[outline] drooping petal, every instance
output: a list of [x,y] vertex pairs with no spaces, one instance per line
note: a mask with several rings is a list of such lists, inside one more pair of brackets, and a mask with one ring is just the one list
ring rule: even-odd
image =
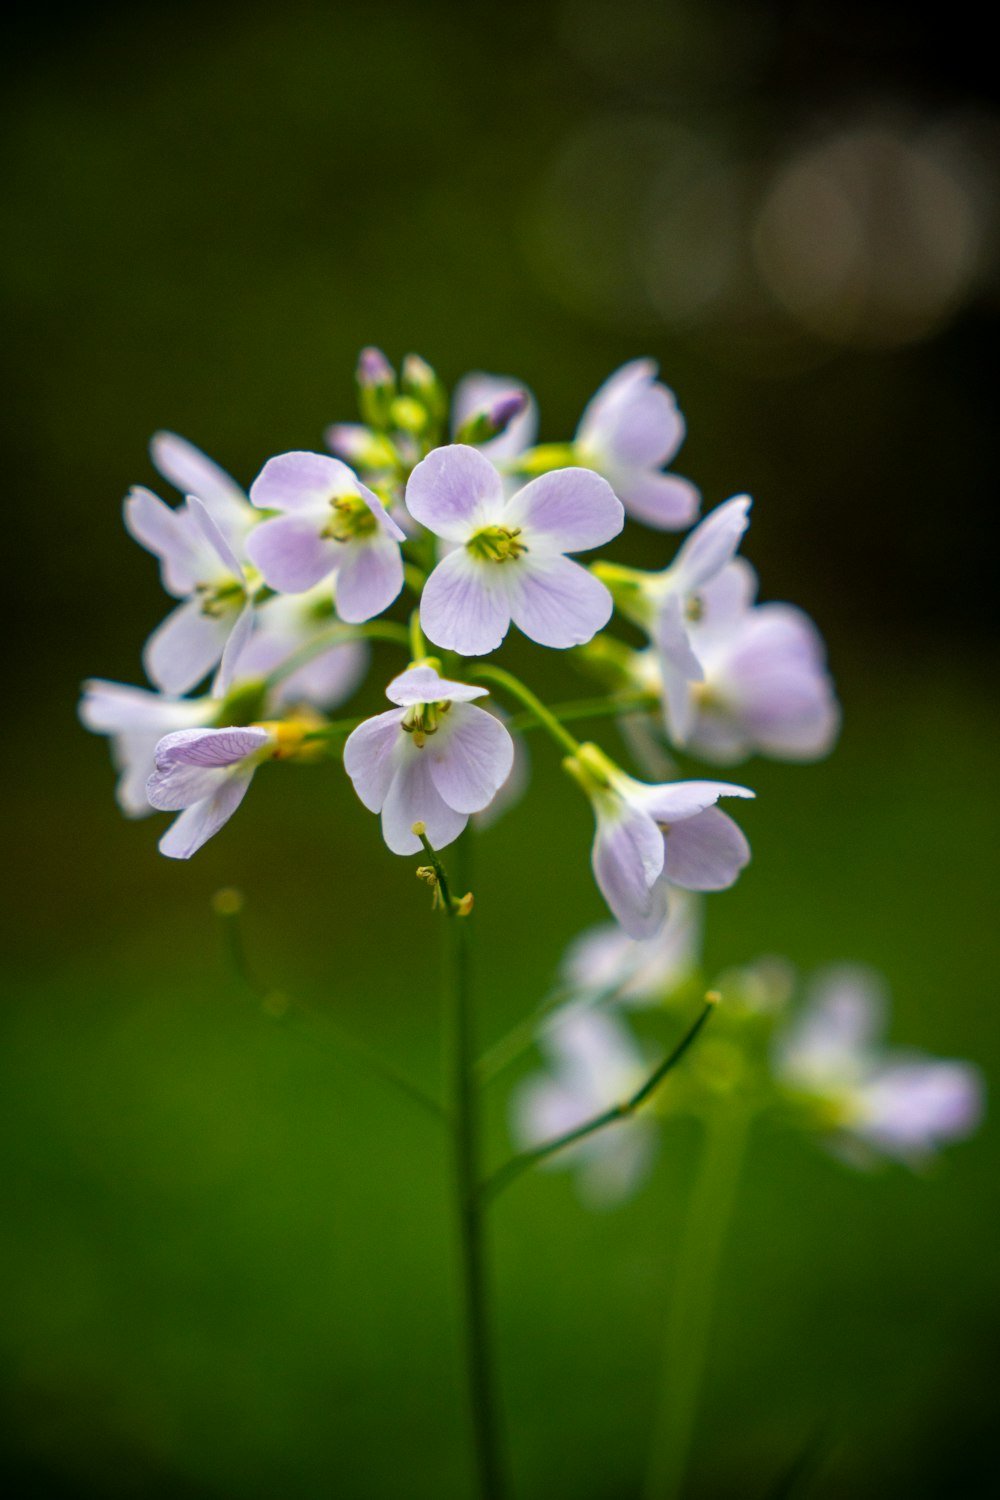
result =
[[227,573],[240,580],[243,576],[243,568],[229,541],[212,517],[203,502],[195,496],[189,496],[186,503],[195,524],[211,550]]
[[685,540],[670,570],[678,592],[691,593],[702,587],[732,560],[749,523],[749,512],[752,502],[748,495],[734,497],[714,509]]
[[440,562],[427,580],[420,600],[420,623],[425,634],[434,644],[467,656],[483,655],[498,648],[507,633],[512,618],[508,577],[512,564],[485,563],[473,558],[464,548],[458,548]]
[[503,486],[498,472],[484,455],[474,448],[464,444],[453,444],[435,449],[414,468],[406,487],[406,506],[413,518],[443,539],[464,543],[477,529],[498,522],[503,507]]
[[420,753],[428,759],[431,780],[446,804],[458,812],[470,814],[486,807],[506,780],[513,766],[514,744],[509,732],[498,718],[482,709],[466,703],[455,703],[434,736],[428,738]]
[[181,599],[191,593],[199,580],[198,551],[188,528],[184,526],[180,512],[167,505],[148,489],[137,486],[131,489],[123,505],[124,522],[129,533],[147,550],[160,559],[161,579],[166,592]]
[[412,831],[412,825],[418,821],[424,823],[428,840],[435,850],[440,850],[452,842],[464,830],[469,815],[456,812],[445,803],[433,783],[428,758],[413,746],[408,746],[392,780],[382,808],[382,832],[387,845],[395,854],[406,855],[421,852],[423,846]]
[[[523,633],[540,645],[562,649],[587,643],[607,624],[613,611],[613,601],[608,588],[583,567],[565,556],[556,554],[548,556],[528,555],[518,559],[511,569],[510,612],[514,622]],[[497,572],[507,565],[493,565]]]
[[624,521],[624,509],[607,480],[589,469],[569,467],[542,475],[520,489],[507,504],[504,513],[504,525],[514,527],[523,527],[533,540],[538,536],[558,552],[573,552],[593,548],[608,542],[621,531]]
[[275,456],[268,460],[250,488],[250,501],[258,508],[304,515],[323,513],[334,499],[357,496],[362,488],[355,474],[346,464],[330,456],[303,451],[296,451]]
[[392,680],[386,689],[386,697],[393,703],[404,706],[443,701],[466,702],[488,695],[488,688],[459,682],[443,678],[430,665],[419,665],[408,669]]
[[723,797],[754,798],[754,793],[749,789],[739,785],[709,780],[689,780],[650,785],[626,778],[629,786],[628,794],[645,813],[660,824],[673,825],[696,815],[713,806]]
[[657,615],[654,628],[654,643],[663,660],[672,666],[675,671],[689,681],[701,681],[704,677],[703,667],[692,646],[688,629],[683,617],[681,598],[677,593],[671,593],[666,596]]
[[368,539],[341,544],[342,556],[335,584],[335,593],[338,615],[347,623],[359,623],[372,619],[386,609],[400,593],[404,580],[403,562],[397,540],[380,531]]
[[665,879],[671,883],[694,891],[714,891],[726,889],[733,884],[750,858],[750,847],[744,835],[735,822],[718,808],[712,807],[673,825],[665,839],[666,850],[664,868]]
[[232,768],[266,747],[270,738],[268,731],[258,728],[229,728],[225,729],[184,729],[165,736],[156,747],[154,771],[147,784],[147,795],[151,805],[158,810],[169,811],[185,808],[212,795],[232,773]]
[[298,593],[305,592],[331,573],[341,560],[345,548],[333,539],[321,536],[321,529],[310,516],[296,514],[267,519],[256,527],[247,539],[247,552],[268,585],[282,593]]
[[630,936],[638,939],[651,937],[666,918],[666,897],[663,884],[659,879],[664,863],[664,840],[656,824],[637,808],[621,801],[613,810],[597,808],[597,831],[592,850],[592,865],[597,883],[614,916]]
[[205,614],[197,597],[181,605],[165,618],[149,637],[143,650],[143,663],[149,678],[168,694],[183,694],[196,686],[218,664],[236,616],[236,610],[228,610],[218,616]]
[[405,712],[396,708],[367,720],[352,731],[344,745],[343,764],[359,798],[370,811],[377,813],[381,811],[397,768],[399,757],[397,753],[402,733],[400,726]]
[[240,657],[252,634],[255,610],[252,600],[247,602],[237,618],[226,643],[212,689],[213,697],[224,698],[233,682]]
[[664,530],[683,530],[693,524],[700,507],[700,491],[688,480],[672,474],[652,473],[640,470],[627,470],[614,476],[614,487],[630,516],[653,527]]
[[244,798],[253,775],[252,770],[244,774],[229,774],[211,795],[189,807],[176,819],[160,840],[158,846],[161,853],[170,858],[188,859],[230,819]]

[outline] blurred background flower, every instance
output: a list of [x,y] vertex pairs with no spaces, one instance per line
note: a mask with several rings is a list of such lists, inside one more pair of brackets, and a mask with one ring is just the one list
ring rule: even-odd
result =
[[[261,777],[245,810],[186,868],[155,854],[159,820],[119,821],[105,746],[74,718],[80,678],[139,681],[139,647],[162,610],[151,566],[121,529],[120,502],[132,484],[159,484],[143,445],[161,427],[185,434],[246,488],[271,454],[320,448],[328,424],[354,421],[352,378],[358,349],[419,350],[451,385],[469,370],[509,371],[539,398],[539,441],[567,440],[599,383],[630,358],[655,358],[688,423],[679,465],[710,509],[739,491],[756,497],[745,554],[764,582],[763,604],[792,598],[822,630],[845,719],[835,755],[816,766],[750,762],[757,802],[740,808],[755,857],[735,888],[712,899],[706,971],[782,951],[804,972],[849,954],[890,978],[893,1041],[997,1069],[996,790],[992,337],[997,304],[995,57],[969,6],[928,15],[895,4],[764,0],[561,0],[461,11],[447,3],[152,4],[21,10],[8,31],[4,76],[6,461],[11,613],[6,974],[2,1074],[5,1477],[17,1495],[227,1497],[460,1493],[463,1476],[445,1192],[435,1125],[285,1022],[282,995],[262,1009],[229,977],[209,900],[220,885],[244,887],[250,956],[265,982],[328,1010],[436,1083],[439,1009],[426,943],[426,898],[335,769]],[[690,1495],[774,1494],[807,1449],[817,1496],[986,1494],[997,1319],[997,1134],[990,1120],[928,1178],[853,1175],[791,1135],[755,1140],[736,1209]],[[587,1215],[566,1172],[525,1177],[495,1209],[502,1372],[522,1499],[558,1492],[595,1500],[634,1495],[651,1407],[650,1377],[695,1145],[693,1126],[667,1119],[647,1186],[614,1214]],[[487,1041],[520,1019],[550,986],[568,940],[604,913],[586,865],[590,812],[541,742],[531,751],[535,796],[483,833],[474,888],[488,962],[479,977]],[[579,691],[571,666],[519,641],[519,671],[552,698]],[[663,568],[674,542],[637,527],[611,550],[622,564]],[[376,713],[397,661],[380,646],[357,712]],[[509,1091],[497,1083],[490,1141],[502,1151]]]

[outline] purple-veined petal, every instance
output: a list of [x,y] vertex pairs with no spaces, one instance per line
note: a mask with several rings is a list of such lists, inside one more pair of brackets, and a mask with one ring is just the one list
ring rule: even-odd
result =
[[440,723],[436,735],[428,737],[420,753],[428,760],[431,780],[446,804],[458,812],[468,814],[479,811],[488,805],[511,772],[514,754],[514,745],[510,733],[497,717],[473,705],[458,702]]
[[666,895],[659,877],[664,864],[664,839],[657,825],[637,808],[619,801],[613,811],[597,808],[597,831],[592,850],[592,866],[597,884],[614,916],[630,936],[638,939],[652,936],[666,919]]
[[404,580],[403,562],[398,543],[392,536],[380,532],[369,538],[340,544],[342,556],[335,583],[335,595],[338,615],[347,623],[359,623],[372,619],[386,609],[400,593]]
[[197,597],[182,604],[168,615],[148,638],[143,651],[143,664],[151,680],[168,694],[183,694],[196,686],[218,663],[236,617],[236,610],[229,610],[218,616],[205,614]]
[[540,536],[550,546],[561,553],[586,550],[602,545],[618,535],[624,525],[624,509],[606,479],[590,470],[570,467],[542,475],[520,489],[506,505],[503,525],[522,528],[533,537]]
[[188,859],[229,820],[244,798],[252,777],[252,770],[244,774],[229,774],[211,795],[183,811],[159,841],[159,851],[169,858]]
[[268,519],[256,527],[247,539],[247,552],[268,585],[282,593],[298,593],[305,592],[331,573],[340,563],[344,550],[343,545],[330,538],[323,537],[315,519],[307,515],[295,514]]
[[401,722],[405,715],[403,710],[393,709],[367,720],[352,731],[344,745],[343,760],[344,767],[360,800],[369,811],[377,813],[381,811],[400,760]]
[[583,567],[565,556],[557,554],[547,556],[525,555],[512,564],[492,564],[496,570],[511,566],[510,611],[513,621],[524,634],[541,645],[562,649],[586,643],[607,624],[613,611],[613,600],[607,588]]
[[444,802],[433,783],[428,759],[414,746],[408,745],[399,763],[382,808],[382,829],[385,842],[392,852],[402,855],[420,853],[423,847],[418,837],[413,834],[412,825],[419,821],[425,824],[427,838],[434,849],[439,850],[451,843],[465,828],[469,815],[456,812]]
[[700,491],[688,480],[672,474],[654,473],[638,470],[623,470],[614,475],[614,487],[629,516],[653,527],[664,530],[683,530],[692,525],[697,517],[700,506]]
[[482,655],[497,649],[507,633],[511,618],[510,588],[507,575],[516,563],[491,563],[472,558],[464,548],[458,548],[440,562],[427,580],[420,600],[420,623],[425,634],[434,644],[466,656]]
[[475,448],[462,444],[452,444],[434,450],[414,468],[406,486],[406,507],[414,519],[438,536],[454,542],[465,542],[477,529],[500,522],[503,509],[503,488],[500,476],[489,460]]
[[687,593],[695,591],[706,584],[733,559],[749,523],[749,512],[752,502],[748,495],[735,496],[714,509],[685,540],[670,570],[678,592]]
[[230,726],[222,728],[186,728],[171,732],[162,738],[157,748],[156,762],[158,770],[166,771],[175,766],[227,768],[264,748],[272,737],[266,729],[256,726]]
[[467,419],[479,411],[489,409],[499,398],[516,393],[522,393],[528,396],[528,404],[524,411],[513,419],[503,433],[479,446],[479,450],[494,464],[502,464],[516,458],[536,442],[538,421],[537,403],[521,382],[514,379],[477,372],[472,372],[460,380],[454,391],[452,405],[452,432],[456,432]]
[[359,495],[362,488],[353,470],[337,458],[305,451],[294,451],[270,458],[250,488],[250,501],[258,508],[313,516],[328,511],[331,500]]
[[410,668],[393,679],[386,689],[386,697],[393,703],[404,706],[443,701],[466,702],[488,695],[488,688],[459,682],[443,678],[432,666],[419,665]]
[[666,850],[664,868],[665,879],[672,884],[696,891],[715,891],[725,889],[732,885],[750,858],[750,847],[743,833],[732,819],[716,807],[710,808],[673,825],[665,838]]
[[239,659],[250,639],[253,629],[255,609],[252,600],[247,602],[237,618],[224,648],[218,670],[212,688],[212,695],[217,698],[223,698],[228,692],[234,678]]

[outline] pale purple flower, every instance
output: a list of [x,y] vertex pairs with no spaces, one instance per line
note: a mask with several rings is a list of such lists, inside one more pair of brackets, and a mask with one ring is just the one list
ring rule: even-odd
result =
[[102,680],[90,680],[85,683],[79,710],[80,720],[89,730],[109,737],[113,763],[119,774],[115,795],[123,812],[132,819],[148,815],[152,810],[146,795],[146,783],[154,767],[154,751],[160,740],[172,731],[203,726],[213,718],[218,706],[209,699],[179,699],[145,689]]
[[283,593],[303,593],[333,573],[338,614],[351,624],[366,621],[381,613],[397,597],[403,585],[403,565],[399,544],[405,537],[376,495],[363,484],[346,464],[328,456],[305,452],[292,452],[269,459],[251,488],[250,497],[255,507],[284,513],[259,525],[248,540],[248,553],[269,586]]
[[489,460],[499,467],[511,462],[533,445],[537,438],[538,418],[537,406],[533,396],[518,382],[511,378],[473,371],[460,380],[452,395],[452,432],[455,436],[465,424],[479,413],[491,413],[495,418],[511,412],[498,435],[475,445]]
[[542,475],[506,499],[501,478],[489,460],[474,448],[457,444],[436,449],[415,468],[406,487],[406,506],[417,521],[455,547],[428,578],[421,600],[421,625],[429,639],[440,646],[470,656],[486,654],[500,645],[512,622],[531,639],[547,647],[566,648],[587,642],[609,621],[613,605],[608,589],[565,553],[599,547],[621,531],[624,511],[606,481],[590,470],[569,468]]
[[250,635],[255,584],[248,576],[241,558],[204,503],[193,494],[178,508],[171,508],[146,488],[134,487],[124,503],[125,526],[140,544],[160,559],[162,586],[182,602],[152,633],[144,647],[143,662],[150,679],[168,694],[186,693],[219,664],[215,693],[225,693],[231,680],[233,663]]
[[687,480],[662,471],[678,451],[685,437],[685,424],[672,392],[656,380],[657,363],[647,358],[626,363],[603,384],[586,407],[573,444],[582,461],[606,476],[630,516],[658,529],[682,530],[691,525],[698,513],[700,498],[697,488]]
[[570,945],[564,957],[561,970],[563,980],[582,996],[603,996],[629,1006],[649,1006],[661,1004],[692,976],[698,965],[702,933],[702,903],[698,897],[678,887],[668,893],[666,921],[654,936],[637,941],[616,924],[603,924],[583,932]]
[[791,760],[813,760],[828,753],[839,729],[839,710],[826,664],[823,640],[805,612],[785,603],[754,604],[757,582],[753,569],[743,559],[735,559],[700,590],[700,617],[688,626],[688,638],[704,674],[699,682],[688,682],[686,702],[681,688],[665,697],[666,726],[674,742],[721,764],[733,763],[755,753]]
[[[337,621],[331,610],[329,590],[321,584],[304,594],[273,596],[257,609],[253,632],[234,667],[235,681],[266,678],[314,640],[330,631]],[[276,709],[306,703],[325,712],[346,701],[363,681],[370,658],[370,648],[365,640],[344,640],[328,646],[276,683],[267,698]]]
[[878,975],[861,967],[843,966],[822,972],[813,983],[805,1009],[776,1043],[774,1059],[777,1079],[795,1097],[813,1101],[819,1119],[831,1132],[837,1153],[860,1165],[886,1156],[918,1167],[943,1145],[971,1134],[979,1124],[984,1110],[984,1086],[978,1069],[965,1062],[937,1059],[915,1051],[884,1048],[881,1042],[889,1006],[884,985]]
[[185,439],[171,432],[162,431],[155,434],[150,443],[150,456],[157,471],[185,497],[193,496],[201,501],[237,556],[243,557],[246,537],[259,520],[242,487],[221,467]]
[[147,798],[155,811],[180,811],[180,815],[159,841],[160,852],[171,858],[188,859],[229,820],[242,801],[257,767],[264,760],[281,754],[281,726],[254,725],[247,727],[184,729],[167,735],[156,745],[154,769],[147,782]]
[[447,680],[429,665],[415,665],[390,682],[385,694],[397,707],[366,721],[351,733],[344,747],[344,766],[362,803],[372,812],[381,813],[382,833],[389,848],[401,856],[420,852],[422,845],[412,830],[414,823],[424,823],[429,842],[436,850],[445,847],[461,834],[471,814],[485,809],[510,774],[514,751],[511,736],[499,719],[470,702],[487,694],[484,688]]
[[654,937],[667,918],[669,889],[674,886],[694,891],[717,891],[730,887],[750,858],[749,844],[737,824],[715,805],[721,797],[753,798],[753,792],[743,787],[714,781],[687,781],[650,785],[626,775],[592,746],[583,746],[574,766],[593,803],[597,826],[591,859],[596,881],[615,918],[633,939]]
[[[510,1112],[512,1136],[522,1149],[534,1148],[575,1129],[611,1106],[623,1102],[641,1086],[650,1069],[629,1030],[618,1017],[575,1003],[556,1014],[538,1041],[550,1064],[550,1072],[526,1078],[512,1094]],[[639,1187],[651,1168],[656,1146],[656,1121],[647,1111],[641,1111],[547,1158],[542,1164],[546,1169],[578,1169],[577,1188],[588,1207],[603,1208],[622,1201]]]

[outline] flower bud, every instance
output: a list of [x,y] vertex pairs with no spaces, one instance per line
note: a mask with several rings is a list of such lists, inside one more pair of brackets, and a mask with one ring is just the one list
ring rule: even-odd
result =
[[425,408],[432,422],[439,423],[446,417],[448,409],[447,392],[432,367],[417,354],[409,354],[404,357],[401,369],[401,385],[403,393],[417,401]]
[[381,430],[388,426],[391,405],[396,393],[396,381],[395,372],[382,351],[373,347],[366,347],[361,351],[356,372],[360,409],[363,419],[372,427]]
[[523,391],[511,391],[497,398],[491,405],[472,414],[461,426],[456,436],[456,442],[474,445],[484,443],[504,433],[514,419],[522,414],[528,406],[528,395]]

